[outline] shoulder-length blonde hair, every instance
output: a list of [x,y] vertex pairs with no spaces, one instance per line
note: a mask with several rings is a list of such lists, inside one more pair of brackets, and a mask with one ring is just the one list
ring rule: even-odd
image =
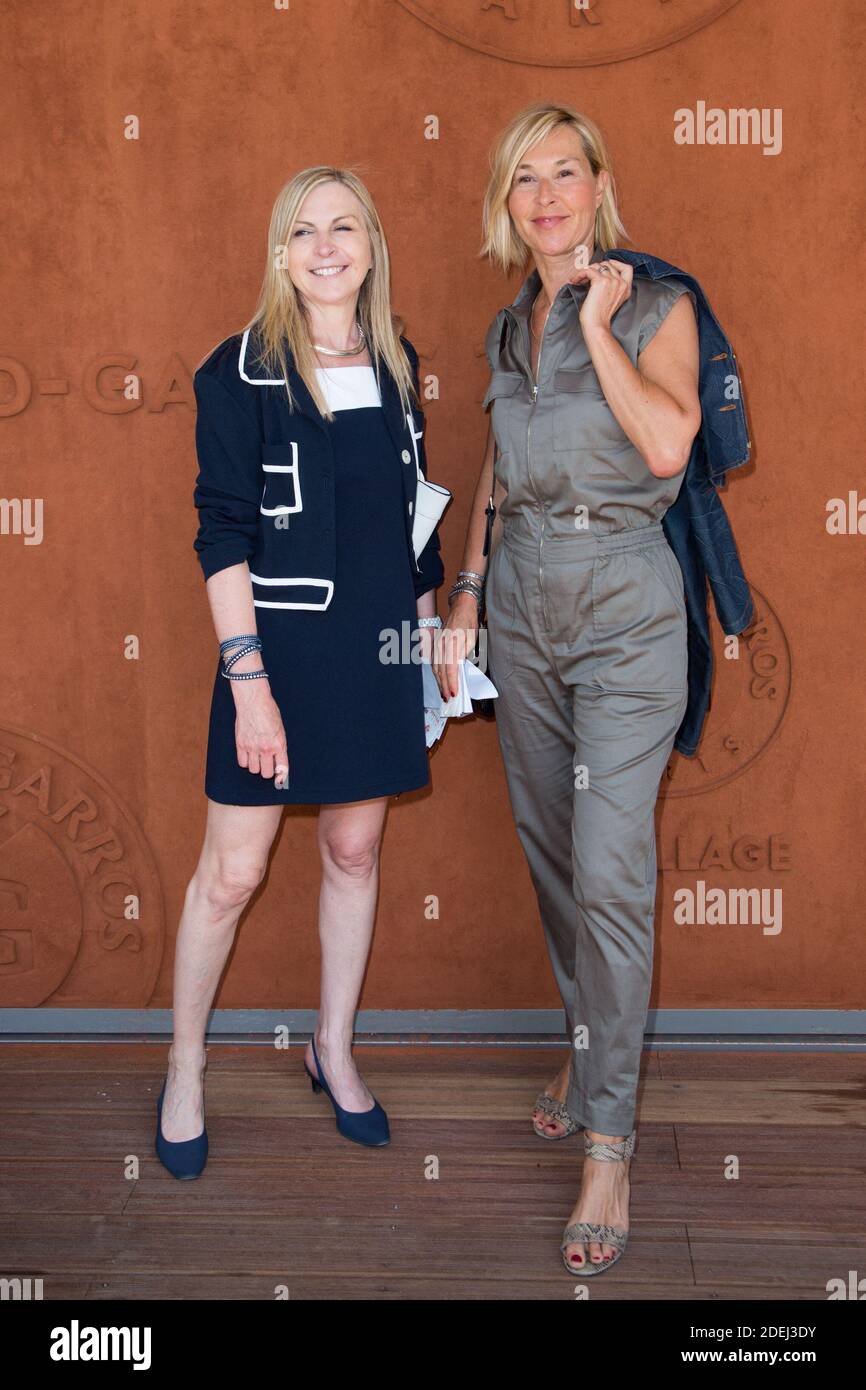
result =
[[529,249],[517,232],[507,206],[515,171],[529,149],[561,126],[570,126],[580,138],[584,154],[594,175],[603,170],[610,176],[595,216],[595,240],[597,249],[607,251],[617,244],[618,237],[628,236],[619,215],[610,153],[600,129],[591,119],[570,106],[539,101],[517,113],[495,140],[490,153],[491,174],[485,195],[482,216],[483,243],[479,255],[489,257],[507,274],[515,267],[525,268],[529,256]]
[[330,181],[339,182],[353,192],[360,201],[371,248],[372,264],[358,294],[357,315],[364,331],[376,377],[380,382],[380,365],[383,361],[397,384],[404,411],[409,409],[410,397],[417,399],[411,366],[400,340],[402,320],[392,312],[390,298],[390,260],[384,231],[370,193],[359,177],[352,170],[328,166],[316,166],[300,171],[281,188],[274,203],[269,226],[267,262],[256,311],[246,327],[254,330],[259,346],[257,358],[269,375],[284,377],[290,409],[296,407],[290,387],[286,347],[297,370],[325,419],[334,419],[318,383],[315,368],[319,365],[312,345],[306,312],[286,265],[286,252],[305,198],[316,187]]

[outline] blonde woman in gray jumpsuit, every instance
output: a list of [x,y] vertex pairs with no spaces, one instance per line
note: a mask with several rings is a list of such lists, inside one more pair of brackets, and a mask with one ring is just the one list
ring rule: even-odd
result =
[[[687,701],[686,615],[682,575],[660,521],[677,496],[700,420],[697,323],[691,292],[678,282],[634,277],[630,266],[604,257],[622,232],[607,149],[596,125],[572,108],[539,104],[515,116],[494,147],[484,212],[486,253],[503,268],[535,264],[514,301],[497,315],[487,336],[491,430],[470,518],[462,570],[434,668],[444,695],[456,691],[457,662],[475,643],[482,576],[487,604],[489,672],[497,688],[496,722],[514,817],[536,892],[552,967],[564,1004],[570,1048],[567,1063],[536,1103],[532,1124],[540,1138],[558,1140],[585,1129],[583,1182],[560,1248],[567,1268],[584,1276],[609,1268],[625,1249],[638,1072],[651,983],[656,865],[654,810],[658,789]],[[499,509],[489,558],[483,555],[486,506],[491,493]]]

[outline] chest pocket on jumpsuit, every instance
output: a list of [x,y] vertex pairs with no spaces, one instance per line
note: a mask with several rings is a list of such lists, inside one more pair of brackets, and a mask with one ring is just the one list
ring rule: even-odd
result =
[[[588,476],[603,477],[609,468],[639,484],[644,482],[646,470],[641,460],[636,460],[634,447],[620,425],[605,398],[593,366],[590,362],[581,368],[561,368],[554,371],[553,446],[556,453],[580,453]],[[599,453],[608,456],[610,462],[599,458]]]
[[499,448],[500,461],[508,460],[511,451],[508,427],[508,399],[516,394],[525,381],[522,373],[499,370],[494,370],[482,403],[485,410],[492,403],[490,414],[495,437]]

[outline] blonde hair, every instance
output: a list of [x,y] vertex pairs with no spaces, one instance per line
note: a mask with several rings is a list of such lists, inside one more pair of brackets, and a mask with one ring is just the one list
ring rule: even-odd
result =
[[267,262],[256,311],[246,327],[255,330],[261,348],[257,358],[268,375],[284,377],[290,410],[296,407],[289,383],[286,343],[296,368],[325,419],[334,419],[315,376],[318,365],[302,301],[288,271],[282,263],[306,196],[315,188],[332,180],[352,191],[360,201],[371,250],[372,265],[358,292],[357,317],[363,328],[376,378],[380,381],[380,365],[383,361],[397,384],[404,412],[409,408],[410,396],[417,399],[410,362],[399,338],[403,321],[391,311],[390,297],[390,260],[383,227],[368,189],[352,170],[327,166],[316,166],[300,171],[281,188],[274,202],[269,226]]
[[570,126],[580,138],[584,154],[594,175],[603,170],[610,176],[595,215],[595,248],[604,252],[616,245],[619,236],[628,236],[618,211],[611,157],[600,129],[591,119],[570,106],[539,102],[517,113],[496,139],[490,153],[491,174],[485,195],[482,216],[483,243],[479,255],[489,257],[507,274],[514,267],[524,268],[529,258],[529,249],[516,230],[507,205],[515,171],[527,151],[559,127]]

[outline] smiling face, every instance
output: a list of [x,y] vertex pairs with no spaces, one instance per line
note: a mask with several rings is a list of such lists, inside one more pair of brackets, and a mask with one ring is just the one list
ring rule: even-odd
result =
[[571,126],[562,125],[528,150],[515,170],[507,204],[516,229],[537,261],[572,258],[577,247],[583,245],[593,250],[596,209],[601,201],[609,175],[603,170],[595,176],[584,153],[580,136]]
[[372,264],[372,252],[361,203],[355,194],[343,184],[333,180],[316,186],[304,199],[287,247],[288,272],[299,294],[309,303],[322,306],[340,304],[355,298]]

